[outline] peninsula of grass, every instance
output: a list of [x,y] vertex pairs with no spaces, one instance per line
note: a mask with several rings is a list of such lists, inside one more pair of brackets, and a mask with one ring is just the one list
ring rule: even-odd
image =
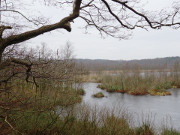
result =
[[174,75],[174,74],[167,75],[167,73],[162,73],[158,75],[157,75],[154,73],[148,73],[143,76],[139,74],[135,73],[131,74],[123,73],[122,74],[115,76],[111,76],[111,75],[103,77],[102,82],[99,86],[97,87],[107,91],[108,92],[127,93],[131,95],[146,95],[148,94],[153,96],[157,95],[158,96],[162,96],[171,95],[171,92],[167,90],[170,89],[174,89],[179,88],[180,84],[180,77],[178,74]]
[[100,98],[104,97],[104,94],[102,92],[99,92],[95,94],[92,96],[96,98]]

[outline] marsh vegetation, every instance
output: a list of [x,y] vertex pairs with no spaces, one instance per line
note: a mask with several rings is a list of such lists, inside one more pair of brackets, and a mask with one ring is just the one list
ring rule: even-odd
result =
[[80,84],[81,80],[80,75],[85,73],[82,68],[76,66],[73,60],[70,45],[66,45],[62,50],[55,55],[52,54],[55,54],[44,46],[35,50],[31,49],[24,49],[24,48],[17,50],[10,48],[4,56],[4,59],[8,59],[10,55],[14,54],[15,59],[13,59],[14,62],[7,63],[6,68],[0,67],[0,134],[46,134],[53,129],[58,122],[57,107],[61,107],[63,109],[81,102],[84,91],[81,89],[80,85],[74,86],[75,82]]
[[[20,134],[41,135],[45,134],[66,135],[154,135],[156,133],[153,127],[150,123],[144,123],[138,127],[133,127],[129,124],[133,121],[126,111],[120,111],[118,115],[111,111],[92,109],[88,106],[78,108],[78,104],[83,100],[81,96],[85,94],[81,87],[74,87],[75,84],[80,84],[83,80],[82,75],[87,73],[84,68],[76,64],[72,56],[72,51],[68,44],[64,49],[55,51],[49,50],[43,45],[42,48],[26,49],[28,45],[24,42],[44,34],[58,29],[71,32],[75,25],[72,25],[73,21],[86,31],[84,33],[90,33],[89,28],[95,28],[99,34],[103,37],[109,36],[120,39],[128,39],[131,35],[133,29],[140,28],[145,30],[152,29],[160,29],[164,27],[171,27],[178,30],[180,27],[179,17],[180,9],[178,1],[172,3],[172,7],[164,10],[154,11],[144,8],[144,3],[136,1],[126,1],[114,0],[110,1],[104,0],[89,0],[85,1],[79,0],[64,0],[24,1],[0,0],[0,92],[0,134],[6,135],[9,134],[16,135]],[[99,87],[106,89],[110,92],[124,92],[135,95],[142,95],[146,94],[157,95],[167,95],[171,93],[165,91],[166,89],[179,87],[179,74],[167,76],[154,77],[150,75],[143,77],[136,73],[131,76],[124,74],[115,77],[107,76],[96,80],[103,83]],[[160,134],[180,134],[172,129],[164,128]],[[52,39],[44,37],[45,42],[48,41],[51,46],[56,42],[62,43],[55,38]],[[79,35],[79,44],[83,37]],[[58,37],[64,39],[64,36],[60,35]],[[32,43],[28,43],[32,48]],[[127,64],[123,69],[127,69]]]
[[[1,133],[4,134],[60,134],[72,135],[83,134],[90,135],[94,134],[101,135],[108,135],[112,134],[119,135],[123,134],[124,135],[157,135],[155,134],[166,135],[172,134],[179,135],[178,131],[172,128],[162,126],[158,128],[158,133],[156,128],[153,123],[149,123],[149,121],[143,121],[141,125],[136,125],[132,126],[132,123],[134,123],[133,115],[130,115],[128,111],[120,107],[115,109],[121,109],[118,113],[111,110],[102,109],[86,105],[82,106],[78,105],[82,100],[82,96],[79,95],[84,95],[85,91],[80,87],[80,83],[82,78],[75,74],[68,79],[61,81],[58,79],[52,81],[48,79],[37,79],[38,87],[37,87],[32,83],[28,83],[22,79],[11,79],[11,83],[7,84],[6,88],[11,88],[11,91],[9,93],[5,92],[1,92],[1,107],[0,111],[1,115],[0,124]],[[107,76],[107,78],[103,78],[102,82],[106,79],[107,82],[112,82],[114,78],[117,78],[117,83],[120,77],[119,75],[117,76]],[[78,87],[74,87],[74,83],[78,82]],[[140,81],[144,76],[138,76]],[[103,94],[97,93],[98,97]],[[128,77],[135,77],[132,75]],[[112,81],[108,81],[109,78]],[[171,75],[168,77],[172,77]]]
[[[154,62],[151,60],[140,60],[137,62],[143,64],[140,66],[134,63],[134,61],[125,63],[124,64],[128,67],[123,69],[120,65],[120,70],[115,70],[111,67],[110,66],[110,70],[103,70],[99,71],[99,68],[96,67],[99,65],[94,62],[94,71],[90,71],[88,76],[84,76],[83,80],[87,82],[91,82],[102,83],[98,85],[98,87],[109,92],[126,93],[133,95],[146,95],[148,94],[153,96],[156,95],[162,96],[171,95],[171,92],[168,91],[168,89],[176,89],[180,87],[180,73],[179,58],[174,57],[176,58],[168,58],[160,59],[157,63],[155,58]],[[151,64],[151,66],[148,70],[142,68],[147,66],[146,65],[147,61],[151,61],[152,63],[156,63],[155,65]],[[160,63],[158,69],[151,70],[152,67],[156,67],[158,62]],[[165,60],[166,62],[166,67],[161,67],[164,63]],[[167,63],[167,59],[171,62]],[[104,63],[110,63],[108,62],[110,61],[106,62]]]
[[130,72],[130,73],[121,72],[120,74],[116,75],[112,75],[102,76],[101,83],[98,87],[107,91],[108,92],[114,92],[127,93],[133,95],[145,95],[149,94],[153,96],[156,95],[163,96],[167,95],[171,95],[171,92],[168,91],[168,89],[175,89],[180,87],[180,79],[179,72],[146,72],[142,74],[138,71],[134,72]]
[[95,94],[94,93],[93,97],[100,98],[104,97],[104,94],[101,92],[99,92]]
[[[44,46],[37,51],[31,49],[29,50],[20,50],[21,53],[15,55],[17,59],[6,68],[1,68],[0,81],[0,128],[1,134],[60,134],[64,135],[65,134],[69,135],[73,134],[106,135],[112,134],[121,135],[131,135],[151,134],[149,135],[160,134],[164,135],[169,134],[179,134],[175,129],[167,127],[163,128],[163,126],[158,129],[159,133],[152,123],[143,122],[139,125],[132,126],[133,120],[132,116],[130,116],[128,111],[123,111],[121,107],[115,108],[121,110],[120,112],[113,112],[113,110],[108,110],[101,108],[98,109],[88,105],[81,106],[84,94],[86,97],[86,91],[82,88],[82,83],[86,78],[88,76],[92,78],[97,82],[102,82],[99,86],[100,88],[105,89],[109,92],[127,93],[136,95],[140,93],[141,95],[145,94],[158,95],[168,95],[166,89],[179,87],[179,71],[174,69],[171,73],[163,72],[156,73],[154,72],[147,72],[142,75],[139,69],[133,72],[117,72],[113,71],[111,72],[105,71],[105,74],[101,72],[93,75],[89,72],[81,65],[76,64],[71,56],[70,46],[67,45],[61,52],[57,52],[55,56],[50,54]],[[98,91],[90,95],[98,98],[106,96],[103,92]],[[8,58],[10,56],[6,55],[4,59]],[[109,99],[107,97],[101,99]],[[18,57],[22,59],[19,61]]]

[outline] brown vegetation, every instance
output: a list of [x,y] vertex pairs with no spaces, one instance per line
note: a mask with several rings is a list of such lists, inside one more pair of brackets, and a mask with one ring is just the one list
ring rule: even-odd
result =
[[94,93],[93,97],[100,98],[104,97],[104,94],[101,92],[99,92],[95,94]]
[[172,89],[178,88],[179,84],[180,84],[179,67],[175,67],[177,68],[170,71],[172,72],[163,72],[165,71],[156,72],[150,71],[152,72],[140,72],[139,70],[137,71],[129,72],[125,71],[119,72],[116,76],[115,74],[111,75],[112,74],[106,75],[101,75],[101,84],[98,85],[98,87],[109,92],[127,93],[133,95],[145,95],[149,94],[154,96],[155,95],[163,96],[167,95],[171,95],[171,92],[167,91],[167,89]]

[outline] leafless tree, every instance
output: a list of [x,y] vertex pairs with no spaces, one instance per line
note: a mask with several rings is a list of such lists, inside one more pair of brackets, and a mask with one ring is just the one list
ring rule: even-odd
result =
[[[172,10],[168,13],[163,10],[159,13],[154,15],[147,12],[143,9],[136,6],[139,4],[137,0],[133,1],[129,0],[125,1],[115,0],[72,0],[51,1],[45,0],[44,2],[49,5],[53,5],[63,7],[74,7],[71,13],[67,16],[63,18],[59,17],[61,21],[51,24],[43,24],[41,20],[37,21],[34,19],[29,19],[29,17],[25,15],[21,12],[16,9],[18,9],[14,4],[15,2],[8,0],[1,0],[1,15],[5,14],[8,12],[19,14],[19,15],[35,25],[38,25],[35,29],[26,30],[26,29],[21,30],[17,33],[11,32],[11,30],[16,29],[13,27],[18,27],[18,24],[8,23],[13,20],[11,19],[8,20],[8,16],[4,22],[1,18],[0,35],[1,38],[0,43],[0,63],[2,63],[2,55],[6,48],[15,44],[20,43],[35,37],[47,32],[57,29],[64,29],[70,32],[72,28],[71,27],[71,22],[77,18],[83,19],[86,23],[85,28],[94,27],[103,35],[105,34],[122,39],[128,37],[130,31],[136,28],[148,29],[149,28],[155,29],[159,29],[166,26],[171,27],[178,29],[180,25],[179,16],[179,6],[177,2],[173,4]],[[4,36],[5,30],[9,30]]]
[[[34,108],[35,106],[34,112],[46,112],[54,109],[54,105],[46,101],[48,107],[42,107],[41,101],[46,100],[47,93],[50,92],[52,97],[54,94],[53,100],[53,104],[57,104],[56,103],[56,94],[63,95],[61,92],[64,92],[65,90],[74,89],[73,84],[75,83],[79,83],[79,75],[83,73],[84,71],[77,68],[74,62],[73,52],[72,51],[71,46],[68,42],[64,48],[58,50],[57,53],[49,50],[44,43],[41,48],[31,49],[28,50],[23,48],[16,50],[18,47],[9,48],[3,55],[3,58],[11,59],[11,61],[7,61],[5,68],[0,70],[0,119],[3,119],[4,121],[0,123],[1,125],[8,124],[10,128],[7,131],[13,130],[19,133],[19,131],[14,128],[13,124],[11,124],[12,120],[9,115],[15,112],[23,112],[24,109],[28,109],[29,107]],[[75,104],[68,98],[63,105],[65,106]],[[29,92],[28,88],[37,96],[33,97],[32,94],[24,94]],[[0,127],[0,132],[4,131],[3,127]],[[26,92],[22,94],[24,90],[22,87],[24,87]],[[35,108],[36,105],[41,107]],[[27,98],[27,95],[31,95],[31,96]],[[50,123],[54,124],[55,122]],[[11,121],[7,120],[11,119]]]

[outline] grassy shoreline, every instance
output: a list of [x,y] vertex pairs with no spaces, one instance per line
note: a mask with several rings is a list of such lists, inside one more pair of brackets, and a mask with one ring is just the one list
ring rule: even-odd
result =
[[72,107],[76,104],[82,102],[82,94],[85,94],[82,89],[73,89],[71,85],[67,83],[66,87],[61,87],[63,86],[59,82],[51,81],[43,81],[40,83],[38,88],[35,88],[33,84],[25,82],[24,80],[13,80],[10,86],[13,86],[8,94],[5,92],[0,92],[0,134],[38,134],[41,130],[42,134],[51,132],[58,122],[59,117],[56,112],[57,110],[57,106],[61,106],[63,108]]
[[[81,101],[78,95],[83,93],[82,90],[78,91],[68,88],[64,89],[64,90],[59,87],[54,87],[52,92],[51,90],[52,86],[42,86],[36,94],[30,89],[30,85],[19,81],[18,89],[19,95],[24,95],[24,99],[29,98],[29,106],[22,107],[17,105],[21,104],[13,102],[14,107],[9,111],[5,122],[3,118],[0,118],[0,128],[1,134],[25,134],[30,135],[32,134],[37,135],[42,134],[75,135],[83,134],[90,135],[108,135],[112,134],[117,135],[157,135],[157,134],[152,124],[144,123],[135,127],[131,127],[129,123],[133,123],[133,120],[129,114],[130,113],[122,110],[117,117],[113,112],[105,110],[98,110],[97,108],[93,108],[89,106],[83,106],[76,108],[74,105],[77,103],[82,102]],[[160,135],[167,135],[171,134],[180,135],[180,133],[173,129],[165,128],[162,127],[162,129],[159,129]],[[57,106],[61,106],[60,111],[59,109],[57,113]],[[3,114],[2,110],[0,108],[0,114]],[[17,93],[17,89],[14,89],[14,92]],[[20,101],[25,103],[25,99]],[[20,86],[20,83],[25,84]],[[39,91],[42,89],[43,93]],[[31,101],[36,101],[34,102],[30,102]],[[9,124],[11,124],[11,128]]]
[[[145,121],[141,124],[137,126],[131,126],[131,123],[133,123],[133,118],[132,120],[131,114],[122,108],[118,112],[115,116],[115,111],[108,111],[105,109],[101,109],[90,107],[85,105],[75,108],[70,108],[66,110],[66,114],[58,113],[54,111],[40,112],[38,113],[33,111],[29,112],[14,113],[13,117],[10,118],[14,119],[18,119],[20,115],[23,117],[14,123],[10,122],[17,125],[14,128],[18,131],[11,131],[12,134],[23,134],[32,135],[30,134],[38,135],[43,134],[56,135],[54,134],[63,135],[112,135],[110,134],[119,135],[180,135],[180,132],[179,132],[172,128],[164,127],[163,125],[158,128],[158,134],[152,122]],[[7,119],[9,121],[12,119]]]

